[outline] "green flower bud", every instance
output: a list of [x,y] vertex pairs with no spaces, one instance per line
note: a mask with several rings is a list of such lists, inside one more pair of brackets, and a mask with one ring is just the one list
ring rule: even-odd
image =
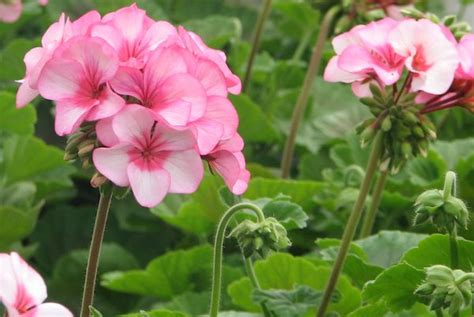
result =
[[291,243],[287,236],[287,230],[274,218],[270,217],[261,222],[254,222],[250,220],[245,220],[238,225],[229,235],[237,239],[244,253],[244,256],[249,257],[255,254],[258,254],[264,258],[270,251],[275,251],[289,247]]
[[390,130],[392,126],[390,117],[388,115],[382,122],[381,126],[382,130],[386,132]]

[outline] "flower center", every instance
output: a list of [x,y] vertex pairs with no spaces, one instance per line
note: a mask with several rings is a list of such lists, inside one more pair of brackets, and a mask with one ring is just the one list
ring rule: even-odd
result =
[[421,71],[422,72],[428,70],[430,67],[427,62],[425,58],[425,55],[422,48],[419,48],[413,59],[412,67],[417,71]]

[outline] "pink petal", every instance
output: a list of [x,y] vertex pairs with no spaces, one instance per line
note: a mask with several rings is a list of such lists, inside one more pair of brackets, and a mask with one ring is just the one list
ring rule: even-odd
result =
[[111,21],[116,27],[120,29],[125,39],[130,42],[134,42],[141,35],[143,31],[146,13],[144,10],[138,9],[136,5],[131,5],[131,6],[123,8],[117,11],[112,15],[104,17],[104,22]]
[[128,105],[114,117],[112,126],[115,133],[119,140],[126,143],[133,144],[137,147],[141,147],[144,141],[150,134],[155,121],[148,109],[138,105]]
[[87,13],[83,15],[76,20],[72,23],[72,30],[74,35],[89,35],[92,27],[97,24],[100,23],[101,19],[100,13],[94,10]]
[[120,141],[117,136],[113,130],[113,117],[109,117],[98,121],[95,128],[97,135],[98,138],[101,143],[102,144],[108,147],[111,147],[120,143]]
[[59,304],[53,303],[46,303],[38,306],[30,310],[26,313],[21,315],[21,317],[73,317],[73,314],[65,307]]
[[58,21],[54,23],[49,27],[45,33],[42,38],[42,46],[49,49],[53,49],[57,47],[58,44],[64,40],[68,39],[73,35],[72,29],[72,25],[68,17],[67,19],[64,13],[62,13]]
[[99,148],[93,151],[93,159],[94,165],[100,173],[104,175],[116,185],[124,187],[129,186],[129,181],[127,173],[128,164],[130,163],[130,153],[134,151],[133,147],[126,145],[117,145],[110,148]]
[[[153,102],[153,109],[159,113],[164,119],[172,125],[181,126],[185,125],[190,121],[194,121],[203,116],[206,109],[207,98],[204,90],[201,84],[193,77],[187,74],[177,74],[170,77],[162,83],[157,97]],[[189,106],[189,112],[183,110],[187,108]]]
[[157,49],[153,54],[150,55],[144,72],[145,82],[148,87],[155,87],[168,78],[176,74],[187,72],[187,65],[184,56],[183,56],[186,52],[178,47],[173,47],[169,48]]
[[220,142],[216,148],[216,151],[220,151],[222,150],[232,152],[238,152],[242,151],[244,146],[244,142],[242,138],[239,134],[236,133],[233,137],[227,140],[224,140]]
[[59,100],[56,104],[55,123],[55,129],[56,133],[60,136],[67,135],[75,131],[81,124],[86,118],[89,111],[94,105],[96,101],[92,99],[75,98],[73,99],[63,99]]
[[173,36],[177,36],[177,31],[175,27],[171,24],[165,21],[158,21],[151,26],[146,32],[143,38],[143,43],[146,43],[147,50],[152,51],[156,49],[161,44],[166,41],[169,37]]
[[212,62],[207,60],[199,59],[196,64],[192,72],[192,75],[197,78],[205,90],[208,96],[220,96],[227,97],[227,91],[226,80],[223,74],[216,64]]
[[[123,45],[123,38],[121,33],[118,29],[111,25],[105,24],[96,24],[91,29],[91,36],[100,38],[106,41],[110,45],[115,48],[117,52],[122,53],[118,51],[120,51]],[[120,56],[122,60],[129,57],[128,56],[124,57]]]
[[212,154],[212,159],[208,162],[214,170],[221,176],[228,187],[232,190],[234,186],[237,182],[241,172],[241,168],[238,160],[233,153],[226,151],[219,151]]
[[14,268],[12,264],[11,258],[10,254],[0,253],[0,272],[3,272],[0,275],[0,298],[4,305],[8,306],[12,306],[15,304],[19,287]]
[[164,161],[163,167],[169,174],[171,178],[170,183],[169,192],[186,194],[193,193],[198,187],[202,179],[204,172],[203,165],[199,154],[193,148],[193,150],[170,152]]
[[87,120],[90,121],[94,121],[112,116],[119,112],[125,105],[125,100],[116,94],[107,86],[101,93],[99,99],[99,103],[88,113]]
[[81,66],[79,63],[71,60],[55,59],[51,59],[44,67],[38,83],[38,89],[40,93],[45,99],[56,100],[68,98],[74,98],[83,88],[81,85],[81,81],[85,75]]
[[155,127],[154,137],[160,145],[160,151],[182,151],[187,150],[194,149],[196,142],[191,132],[189,131],[179,131],[171,128],[163,124],[158,123]]
[[118,71],[115,76],[110,83],[113,89],[118,93],[122,95],[131,96],[136,98],[143,102],[147,101],[147,99],[143,75],[141,71],[135,68],[129,67],[120,67]]
[[130,164],[127,169],[128,178],[129,178],[132,191],[138,203],[144,207],[152,208],[159,204],[167,194],[170,186],[170,176],[167,171],[159,168],[153,164],[143,161],[137,160]]
[[38,96],[39,92],[35,89],[30,88],[29,84],[25,81],[20,85],[16,97],[16,106],[17,108],[21,108],[25,106]]
[[10,256],[11,263],[17,282],[17,300],[21,300],[23,307],[29,307],[38,305],[46,299],[47,295],[47,290],[43,278],[16,253],[12,252]]
[[217,145],[221,139],[224,131],[224,128],[222,124],[218,122],[204,118],[203,118],[191,124],[193,133],[195,134],[200,155],[205,155],[212,151]]
[[353,73],[348,72],[341,69],[338,65],[339,56],[334,56],[329,62],[325,70],[324,75],[324,80],[330,82],[337,82],[350,83],[356,81],[363,80],[366,76],[365,74]]
[[46,6],[47,5],[49,0],[39,0],[39,4],[43,6]]

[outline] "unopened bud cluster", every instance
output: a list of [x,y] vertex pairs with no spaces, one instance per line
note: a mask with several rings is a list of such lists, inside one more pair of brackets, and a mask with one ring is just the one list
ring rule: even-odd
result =
[[471,281],[473,277],[471,273],[466,273],[461,270],[453,270],[448,267],[441,265],[436,265],[426,269],[426,277],[424,282],[415,290],[415,294],[419,296],[423,299],[429,302],[429,306],[431,310],[448,309],[450,315],[457,313],[466,307],[470,306],[472,301],[472,285]]
[[461,39],[464,35],[469,34],[472,30],[471,26],[467,22],[463,21],[458,21],[456,15],[449,15],[441,18],[436,15],[432,13],[423,12],[415,8],[409,8],[407,9],[403,9],[402,12],[405,16],[410,17],[416,19],[428,19],[437,24],[441,24],[445,26],[450,29],[451,33],[455,36],[456,39]]
[[245,257],[250,257],[253,255],[257,254],[264,258],[270,251],[277,251],[289,247],[291,243],[287,236],[287,232],[283,225],[281,225],[274,217],[270,217],[260,222],[254,222],[250,220],[245,220],[238,225],[230,234],[229,236],[236,238],[243,251]]
[[397,173],[406,161],[411,158],[419,155],[426,156],[428,151],[429,142],[436,138],[435,127],[431,121],[420,113],[422,106],[415,103],[416,94],[411,93],[403,95],[397,100],[391,86],[384,91],[375,85],[370,86],[373,97],[369,97],[361,98],[360,101],[367,106],[375,118],[368,119],[357,127],[357,131],[360,135],[362,144],[364,146],[371,142],[379,130],[383,135],[383,147],[384,151],[382,155],[381,166],[382,170],[389,170],[393,173]]
[[462,200],[451,195],[444,197],[442,190],[431,189],[426,191],[419,196],[418,197],[415,203],[415,211],[416,215],[414,220],[414,224],[417,225],[423,224],[429,222],[434,224],[437,228],[446,230],[446,231],[451,232],[458,225],[463,228],[467,228],[469,217],[469,213],[465,204]]
[[[68,137],[64,158],[67,161],[79,160],[83,168],[86,169],[94,168],[92,161],[92,153],[99,145],[99,144],[95,130],[95,123],[87,123],[82,125],[80,129]],[[107,178],[96,171],[91,179],[91,185],[96,188],[107,182]]]

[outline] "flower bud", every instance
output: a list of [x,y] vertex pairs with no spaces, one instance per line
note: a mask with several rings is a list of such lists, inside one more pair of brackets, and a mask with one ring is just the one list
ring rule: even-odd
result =
[[260,222],[254,222],[250,220],[244,220],[228,235],[236,238],[243,251],[245,257],[249,257],[255,254],[258,254],[264,258],[270,251],[276,251],[287,247],[291,245],[291,242],[288,238],[286,229],[274,218],[270,217]]
[[435,265],[425,269],[426,275],[425,281],[415,290],[414,294],[429,301],[429,306],[431,310],[445,309],[449,309],[449,313],[452,315],[458,312],[464,308],[470,306],[472,301],[472,290],[471,279],[473,279],[472,273],[466,273],[460,270],[453,270],[448,267],[441,265]]

